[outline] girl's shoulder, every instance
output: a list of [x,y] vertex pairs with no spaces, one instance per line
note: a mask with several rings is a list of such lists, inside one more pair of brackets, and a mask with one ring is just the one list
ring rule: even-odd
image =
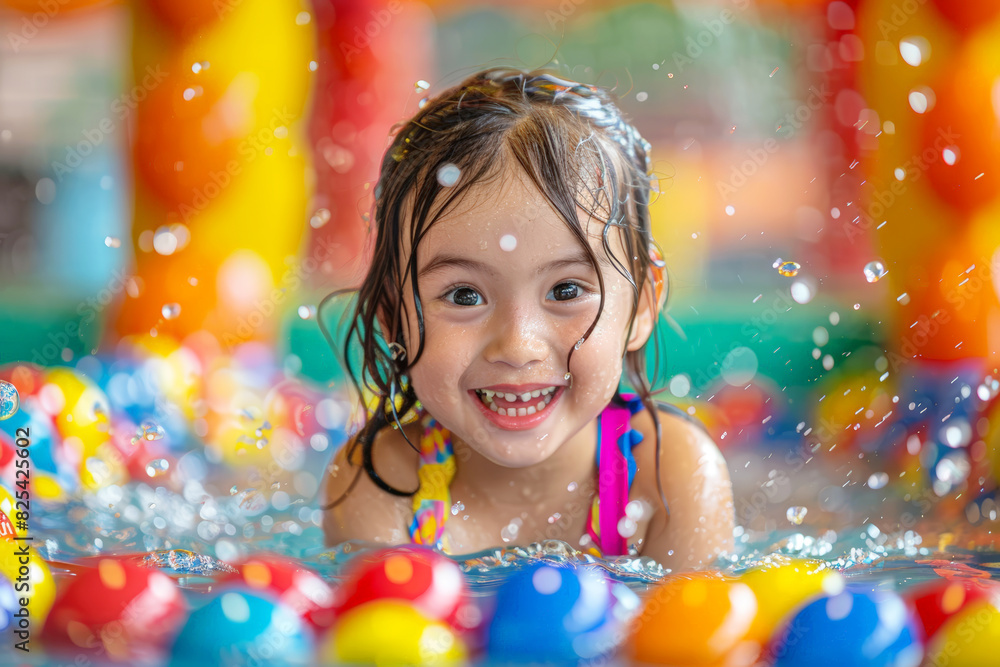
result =
[[[403,544],[409,541],[408,525],[412,510],[412,500],[410,496],[393,495],[379,487],[364,468],[361,444],[356,436],[336,453],[325,472],[324,503],[339,502],[324,513],[325,542],[330,546],[349,540],[360,540],[391,544]],[[372,459],[373,467],[379,478],[389,486],[402,492],[414,491],[418,485],[419,455],[407,442],[399,430],[387,426],[376,433],[372,446]],[[423,429],[419,423],[404,425],[405,434],[416,445]]]

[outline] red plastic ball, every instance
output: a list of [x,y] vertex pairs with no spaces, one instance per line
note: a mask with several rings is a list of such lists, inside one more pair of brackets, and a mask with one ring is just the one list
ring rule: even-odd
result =
[[931,582],[917,587],[904,596],[914,610],[924,630],[926,639],[930,640],[948,620],[970,604],[981,601],[987,601],[1000,608],[1000,585],[989,580],[967,578],[963,579],[944,579]]
[[186,616],[186,606],[178,588],[172,579],[161,572],[117,558],[106,558],[98,561],[96,567],[86,569],[70,582],[55,601],[42,632],[43,644],[50,649],[102,651],[113,660],[146,660],[160,656]]
[[220,19],[223,15],[233,11],[238,3],[228,3],[210,2],[203,0],[146,0],[148,4],[158,18],[180,36],[188,36],[211,25]]
[[445,621],[460,631],[471,630],[479,626],[479,613],[470,599],[463,575],[457,564],[438,552],[423,547],[397,547],[376,552],[353,561],[347,570],[338,609],[338,614],[374,600],[405,600],[429,619]]
[[238,571],[227,576],[222,582],[227,583],[240,581],[254,591],[268,591],[276,595],[279,600],[318,630],[330,627],[334,621],[335,589],[317,574],[293,560],[274,555],[261,554],[235,564]]

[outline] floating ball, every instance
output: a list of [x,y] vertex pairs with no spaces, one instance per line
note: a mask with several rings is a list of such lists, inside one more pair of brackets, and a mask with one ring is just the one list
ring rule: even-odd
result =
[[443,622],[431,619],[409,604],[400,600],[380,599],[355,607],[340,617],[322,651],[325,660],[331,663],[346,664],[375,664],[382,665],[399,664],[447,664],[465,660],[467,653],[465,646],[452,627]]
[[1000,585],[988,580],[966,578],[950,580],[941,579],[917,587],[911,590],[904,596],[914,610],[924,631],[924,637],[929,641],[947,621],[961,612],[970,605],[984,602],[1000,606]]
[[225,583],[241,582],[249,589],[276,595],[280,602],[297,613],[317,630],[328,628],[333,624],[335,596],[334,589],[317,574],[293,560],[273,555],[260,555],[235,564],[238,570],[224,579]]
[[774,661],[774,667],[797,667],[804,665],[816,667],[852,665],[858,667],[915,667],[920,664],[923,653],[917,624],[911,612],[899,596],[887,591],[863,592],[847,590],[837,595],[823,597],[806,606],[788,623],[768,650]]
[[17,598],[12,583],[5,577],[0,575],[0,638],[4,638],[7,632],[12,630],[17,624],[15,615],[20,609]]
[[[28,534],[28,523],[23,521],[19,523],[16,512],[18,511],[16,504],[17,500],[16,495],[0,484],[0,538],[11,538],[15,536],[23,536]],[[0,548],[4,544],[0,542]]]
[[44,410],[53,416],[57,430],[63,437],[65,446],[72,440],[72,448],[78,451],[81,459],[94,455],[98,447],[109,440],[110,404],[104,392],[85,376],[71,368],[54,368],[47,372],[45,378],[46,383],[40,390],[39,399]]
[[174,665],[203,664],[268,664],[279,661],[283,664],[311,665],[312,653],[311,633],[304,622],[295,612],[277,601],[272,595],[241,588],[225,588],[217,591],[205,605],[192,612],[173,645]]
[[[18,598],[25,597],[28,601],[29,616],[34,627],[40,627],[52,606],[56,591],[56,587],[47,564],[33,548],[26,546],[26,542],[10,540],[0,540],[0,574],[7,578],[13,585]],[[21,566],[27,567],[27,574],[22,573]]]
[[947,665],[951,667],[978,667],[984,665],[996,665],[998,660],[997,649],[1000,644],[1000,613],[994,600],[981,599],[969,603],[943,622],[934,637],[930,639],[926,654],[926,665]]
[[844,591],[844,581],[839,572],[832,570],[822,561],[796,560],[776,556],[773,563],[744,572],[738,579],[754,592],[758,605],[757,612],[746,638],[764,645],[770,640],[779,626],[789,619],[791,614],[813,598],[824,594],[834,595]]
[[42,633],[43,640],[49,648],[60,647],[69,650],[87,649],[101,651],[114,660],[137,660],[154,658],[162,652],[183,621],[186,609],[182,596],[173,580],[161,572],[119,559],[105,558],[98,561],[97,566],[86,570],[76,576],[60,594],[49,614]]
[[428,619],[446,622],[460,631],[470,630],[480,625],[479,609],[471,602],[462,573],[457,564],[438,552],[427,548],[409,546],[383,550],[356,558],[346,570],[337,612],[342,613],[375,600],[395,600],[407,602]]
[[535,564],[513,574],[501,587],[497,593],[494,616],[488,630],[487,649],[491,660],[503,663],[572,663],[597,658],[617,649],[626,632],[626,626],[638,607],[638,597],[623,585],[613,585],[596,570],[547,564]]
[[758,606],[755,594],[747,585],[715,573],[700,572],[668,577],[646,599],[640,614],[633,623],[631,648],[633,657],[641,663],[698,666],[714,666],[722,663],[731,666],[752,664],[759,653],[759,644],[743,641],[753,624]]

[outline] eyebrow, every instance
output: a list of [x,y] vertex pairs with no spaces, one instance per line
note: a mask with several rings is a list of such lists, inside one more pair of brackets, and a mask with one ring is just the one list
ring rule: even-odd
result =
[[[449,267],[463,268],[471,271],[483,273],[495,278],[498,274],[492,267],[479,261],[455,255],[439,254],[430,260],[418,273],[418,278],[422,278],[429,274],[442,270]],[[582,251],[576,254],[549,262],[539,267],[534,274],[539,275],[546,272],[582,265],[588,268],[594,268],[588,256]],[[599,265],[611,268],[610,262],[598,253],[597,257]]]

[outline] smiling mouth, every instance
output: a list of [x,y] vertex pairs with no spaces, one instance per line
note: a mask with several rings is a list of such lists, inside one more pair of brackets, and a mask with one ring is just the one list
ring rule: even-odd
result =
[[520,394],[498,392],[490,390],[480,389],[474,390],[477,396],[484,406],[502,416],[518,416],[522,417],[532,415],[543,410],[553,400],[558,388],[554,386],[542,388]]

